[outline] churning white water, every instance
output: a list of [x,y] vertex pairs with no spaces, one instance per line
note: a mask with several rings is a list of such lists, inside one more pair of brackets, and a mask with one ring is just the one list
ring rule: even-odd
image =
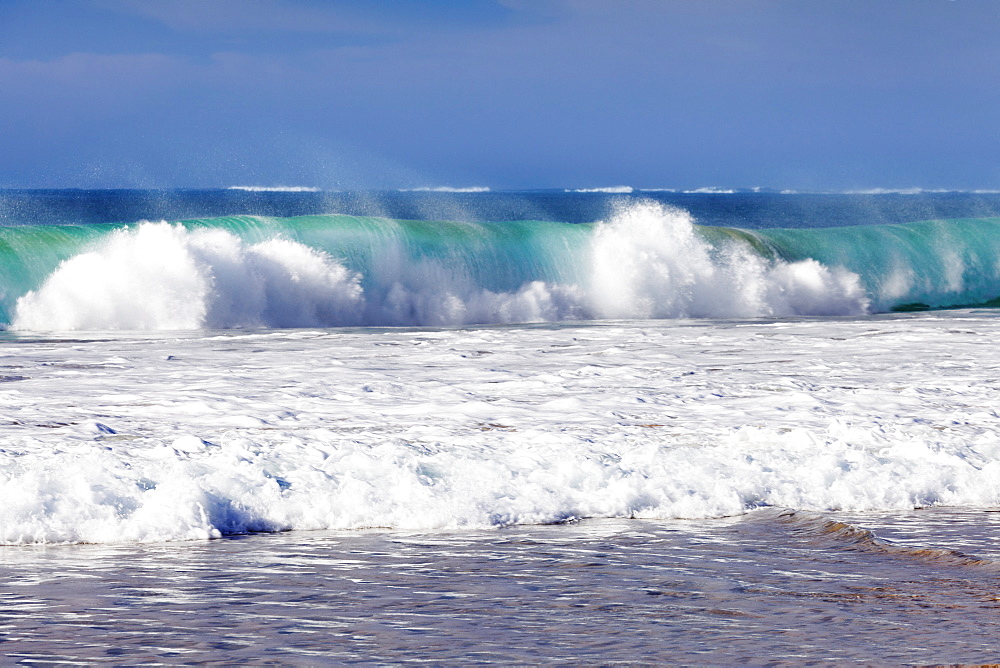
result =
[[976,506],[1000,504],[1000,456],[995,399],[999,366],[989,353],[1000,331],[1000,320],[991,312],[958,312],[830,320],[662,321],[466,329],[387,329],[102,336],[71,340],[8,335],[0,344],[3,357],[0,410],[6,423],[0,451],[0,540],[6,543],[196,540],[234,532],[374,527],[463,529],[553,522],[582,517],[700,518],[737,515],[762,505],[814,510],[889,510],[931,505]]

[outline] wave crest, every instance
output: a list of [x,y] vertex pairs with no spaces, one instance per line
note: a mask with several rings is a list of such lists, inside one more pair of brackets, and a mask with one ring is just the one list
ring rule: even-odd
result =
[[306,243],[286,238],[299,232],[294,221],[279,221],[271,228],[209,226],[189,228],[179,224],[145,223],[112,232],[95,248],[64,261],[45,281],[17,300],[13,328],[24,330],[176,330],[206,328],[345,326],[438,326],[612,318],[743,317],[864,313],[869,302],[857,274],[809,259],[793,262],[768,257],[746,239],[735,236],[710,242],[685,211],[648,203],[627,206],[605,222],[590,226],[519,223],[517,236],[502,225],[407,223],[403,221],[338,219]]
[[234,190],[259,193],[266,192],[319,192],[321,188],[306,186],[230,186],[227,190]]
[[13,328],[31,330],[179,330],[209,328],[309,326],[351,324],[357,321],[362,294],[358,276],[325,254],[290,240],[274,239],[250,246],[227,231],[208,229],[189,231],[181,226],[164,223],[145,223],[135,228],[118,230],[99,248],[64,261],[40,288],[18,299]]
[[597,315],[606,318],[745,317],[801,315],[844,315],[865,313],[869,303],[858,275],[840,268],[829,268],[813,260],[793,262],[766,259],[747,244],[734,241],[712,246],[698,235],[690,213],[653,204],[641,204],[624,209],[608,223],[597,227],[593,247],[592,303]]

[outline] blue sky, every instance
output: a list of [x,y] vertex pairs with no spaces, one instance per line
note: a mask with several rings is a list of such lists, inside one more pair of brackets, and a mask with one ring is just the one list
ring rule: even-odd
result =
[[437,186],[513,188],[632,186],[641,188],[752,187],[807,189],[905,188],[1000,189],[1000,2],[990,0],[0,0],[0,187],[223,187],[231,185],[295,185],[337,189]]

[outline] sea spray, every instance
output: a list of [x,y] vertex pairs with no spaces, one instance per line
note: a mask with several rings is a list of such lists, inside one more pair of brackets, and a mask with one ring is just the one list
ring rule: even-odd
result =
[[646,204],[625,208],[609,221],[595,226],[591,248],[589,286],[590,316],[600,318],[747,317],[802,315],[848,315],[864,313],[869,303],[857,275],[837,267],[830,269],[811,259],[788,262],[761,255],[759,247],[736,235],[720,236],[713,245],[708,241],[686,211]]

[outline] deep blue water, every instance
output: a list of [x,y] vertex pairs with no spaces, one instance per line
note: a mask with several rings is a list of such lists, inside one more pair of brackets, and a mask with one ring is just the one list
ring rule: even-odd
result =
[[485,221],[540,220],[579,223],[609,218],[617,207],[641,200],[650,200],[688,210],[699,224],[753,229],[772,228],[811,228],[904,223],[919,220],[1000,217],[1000,195],[956,192],[912,194],[818,194],[740,193],[725,194],[646,192],[626,194],[564,192],[556,190],[457,193],[376,191],[346,192],[255,192],[240,190],[0,190],[0,226],[54,224],[129,223],[141,220],[174,220],[239,215],[284,217],[334,213],[403,219]]

